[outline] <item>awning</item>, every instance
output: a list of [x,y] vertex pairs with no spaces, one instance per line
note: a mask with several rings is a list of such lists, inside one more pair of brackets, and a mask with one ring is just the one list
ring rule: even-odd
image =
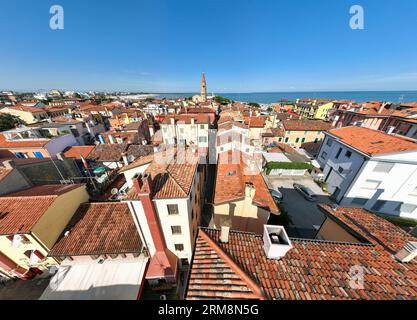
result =
[[40,298],[40,300],[136,300],[143,284],[145,280],[144,276],[148,262],[148,258],[141,256],[137,258],[129,258],[107,259],[103,262],[99,263],[100,260],[82,261],[74,261],[62,264],[59,268],[58,271],[51,280],[49,285]]

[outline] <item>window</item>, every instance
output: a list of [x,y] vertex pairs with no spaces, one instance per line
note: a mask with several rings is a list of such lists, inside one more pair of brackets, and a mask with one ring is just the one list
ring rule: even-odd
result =
[[323,159],[326,159],[327,155],[327,153],[323,151],[321,155],[322,160]]
[[181,234],[181,226],[171,226],[171,230],[173,235],[180,234]]
[[281,137],[277,140],[280,142],[282,142],[282,138]]
[[378,162],[373,171],[376,172],[385,173],[389,173],[394,166],[394,164],[392,163],[390,163]]
[[180,133],[184,133],[184,128],[180,128],[179,132],[180,130]]
[[41,152],[33,152],[33,155],[37,158],[44,158]]
[[328,139],[326,143],[327,146],[331,147],[333,142],[333,140]]
[[350,151],[346,151],[345,156],[348,158],[350,158],[352,154],[352,152]]
[[320,140],[318,138],[315,138],[314,143],[316,143]]
[[299,140],[301,139],[297,138],[296,137],[295,143],[299,143]]
[[355,198],[352,200],[352,204],[359,205],[365,205],[367,203],[368,199],[362,198]]
[[286,144],[289,140],[288,136],[286,139],[285,137],[285,142]]
[[207,137],[203,136],[201,136],[200,138],[199,136],[199,141],[200,143],[204,143],[207,142]]
[[301,142],[304,143],[306,139],[307,138],[302,138]]
[[396,210],[397,211],[401,213],[412,213],[417,209],[417,205],[412,204],[408,204],[404,203],[403,204],[399,204]]
[[179,142],[179,144],[183,144],[182,145],[186,144],[186,140],[184,139],[180,139]]
[[382,182],[381,181],[371,180],[366,180],[363,186],[361,187],[364,189],[375,190],[379,187]]
[[341,148],[340,147],[335,157],[337,159],[338,159],[343,149]]
[[244,149],[246,150],[246,153],[249,153],[249,148]]
[[339,166],[338,171],[339,173],[343,173],[344,171],[343,167]]
[[183,251],[184,249],[184,245],[182,244],[175,244],[175,250],[178,251]]
[[201,130],[205,129],[205,125],[201,124],[200,127],[200,129],[203,129]]
[[176,204],[168,204],[167,206],[168,214],[171,215],[177,215],[179,214],[178,205]]

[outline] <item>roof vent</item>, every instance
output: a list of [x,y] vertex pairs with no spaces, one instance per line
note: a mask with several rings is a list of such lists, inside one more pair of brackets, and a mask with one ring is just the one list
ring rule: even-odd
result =
[[402,249],[395,255],[396,259],[404,263],[409,262],[414,259],[417,255],[417,242],[414,242],[410,241],[406,243],[403,249]]
[[264,225],[263,246],[266,255],[268,259],[275,259],[279,260],[285,256],[288,251],[292,248],[291,242],[283,226]]

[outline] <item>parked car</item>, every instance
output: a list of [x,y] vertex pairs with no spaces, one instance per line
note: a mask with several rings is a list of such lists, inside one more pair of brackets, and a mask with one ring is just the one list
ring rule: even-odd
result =
[[293,185],[294,189],[298,191],[303,197],[309,201],[316,201],[317,199],[317,198],[314,192],[309,188],[300,184],[294,183]]
[[281,192],[279,190],[269,189],[269,190],[271,194],[274,199],[280,202],[283,201],[283,196]]

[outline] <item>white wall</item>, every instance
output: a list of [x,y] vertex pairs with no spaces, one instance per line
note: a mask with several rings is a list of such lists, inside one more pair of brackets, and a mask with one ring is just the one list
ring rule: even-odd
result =
[[72,134],[68,134],[68,135],[56,137],[52,138],[48,144],[44,147],[47,149],[51,156],[55,156],[57,153],[61,152],[66,148],[70,146],[74,146],[78,145],[77,141],[73,135]]

